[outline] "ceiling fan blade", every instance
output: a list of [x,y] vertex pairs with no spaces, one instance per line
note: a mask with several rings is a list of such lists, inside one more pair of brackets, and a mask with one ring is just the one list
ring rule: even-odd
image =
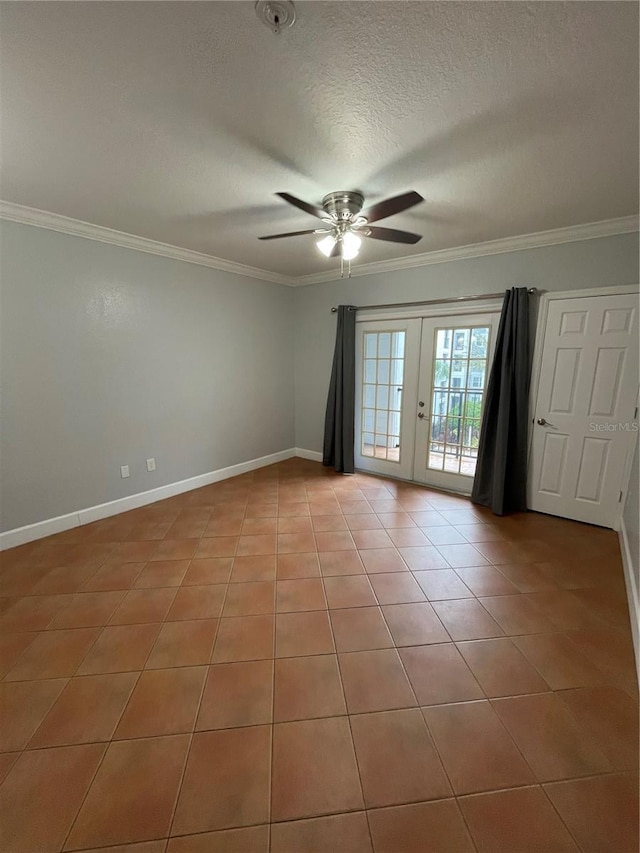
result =
[[363,211],[361,215],[366,218],[368,222],[375,222],[404,211],[424,201],[423,197],[415,191],[412,191],[401,195],[384,200]]
[[262,236],[257,239],[264,240],[270,240],[283,238],[296,236],[305,235],[316,233],[316,229],[307,230],[292,232],[278,234]]
[[374,226],[369,228],[362,233],[371,238],[386,241],[408,244],[414,244],[418,242],[422,239],[422,235],[420,235],[400,230]]
[[277,195],[290,204],[320,219],[326,218],[327,214],[323,209],[299,199],[289,193],[279,192],[275,195]]

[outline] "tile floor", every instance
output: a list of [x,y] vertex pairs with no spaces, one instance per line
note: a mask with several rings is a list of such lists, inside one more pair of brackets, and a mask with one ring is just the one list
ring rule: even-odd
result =
[[431,853],[569,851],[628,853],[638,850],[638,697],[624,585],[615,533],[537,514],[497,518],[461,498],[366,475],[339,477],[315,463],[293,460],[5,552],[1,579],[0,848],[6,853],[106,850],[116,853]]

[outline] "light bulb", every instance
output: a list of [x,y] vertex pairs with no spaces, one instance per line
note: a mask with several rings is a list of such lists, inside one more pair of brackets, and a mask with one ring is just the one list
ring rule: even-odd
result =
[[334,235],[330,234],[322,239],[316,244],[318,248],[325,256],[329,257],[334,248],[336,243],[336,239]]
[[358,255],[361,244],[361,237],[355,233],[347,230],[343,235],[342,241],[343,245],[342,250],[342,256],[344,260],[352,260]]

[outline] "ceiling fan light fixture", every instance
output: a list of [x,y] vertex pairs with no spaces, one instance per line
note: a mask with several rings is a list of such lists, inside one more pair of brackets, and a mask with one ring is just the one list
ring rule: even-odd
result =
[[336,238],[332,233],[317,242],[317,247],[326,257],[330,257],[331,254],[337,242]]
[[343,259],[349,261],[353,259],[358,255],[362,241],[361,237],[357,234],[351,231],[347,231],[343,234],[342,241],[342,255]]
[[356,191],[331,192],[323,198],[321,207],[304,201],[286,192],[275,193],[286,202],[325,223],[325,228],[276,234],[259,237],[263,241],[315,233],[327,235],[315,243],[320,252],[328,258],[340,257],[341,274],[344,275],[345,261],[350,276],[350,262],[358,256],[363,237],[395,243],[411,245],[420,241],[421,235],[396,229],[374,226],[369,224],[407,210],[425,200],[419,193],[412,191],[379,202],[361,213],[364,201],[363,195]]

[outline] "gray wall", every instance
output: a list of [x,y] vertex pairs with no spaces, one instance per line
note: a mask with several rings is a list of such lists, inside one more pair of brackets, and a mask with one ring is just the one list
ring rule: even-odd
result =
[[[74,511],[292,447],[321,451],[325,403],[335,334],[335,318],[329,308],[340,303],[368,304],[498,291],[517,284],[560,290],[638,282],[638,235],[626,235],[362,277],[294,289],[7,221],[1,224],[2,345],[0,366],[3,396],[2,447],[2,531]],[[148,474],[144,460],[153,455],[158,471]],[[122,464],[132,467],[129,480],[119,478]]]
[[[293,309],[291,288],[7,221],[2,223],[2,330],[1,371],[3,398],[2,447],[3,531],[91,506],[292,447],[294,443],[293,414]],[[157,472],[147,473],[145,459],[155,456]],[[130,464],[131,478],[120,479],[120,465]]]
[[361,276],[295,289],[295,395],[296,447],[314,451],[322,451],[324,414],[335,335],[335,315],[330,313],[331,306],[341,304],[365,305],[497,292],[513,286],[529,286],[548,291],[558,291],[603,286],[637,284],[639,280],[638,263],[638,233],[439,264],[395,272]]
[[[633,564],[632,568],[635,578],[637,594],[640,594],[640,507],[639,499],[640,485],[639,457],[638,442],[636,442],[635,450],[626,503],[624,508],[623,517],[629,543]],[[638,657],[640,663],[640,653]]]

